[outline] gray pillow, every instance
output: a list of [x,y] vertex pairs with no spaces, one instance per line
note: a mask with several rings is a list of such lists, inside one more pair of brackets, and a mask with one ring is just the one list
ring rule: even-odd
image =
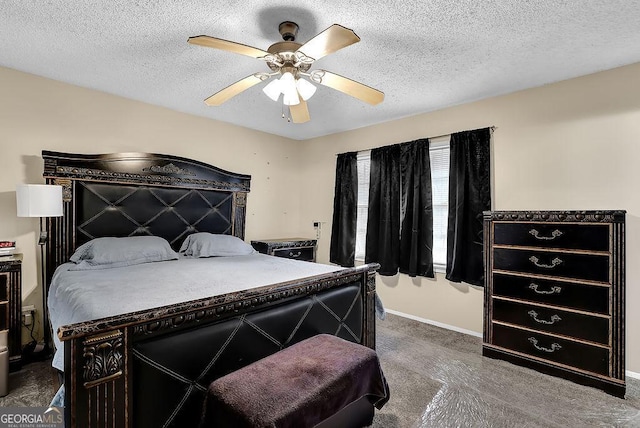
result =
[[77,264],[71,270],[101,269],[134,265],[138,264],[178,259],[179,255],[173,250],[165,239],[154,236],[136,236],[118,238],[110,237],[96,238],[78,247],[69,260]]
[[186,256],[195,258],[219,256],[236,256],[252,254],[256,252],[253,247],[235,236],[219,234],[213,234],[205,232],[200,232],[189,235],[183,243],[179,251]]

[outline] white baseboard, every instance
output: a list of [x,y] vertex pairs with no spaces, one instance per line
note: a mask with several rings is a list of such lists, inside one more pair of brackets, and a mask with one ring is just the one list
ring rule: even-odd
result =
[[625,373],[626,376],[636,379],[640,379],[640,373],[633,372],[628,370],[626,370]]
[[482,333],[477,332],[465,329],[435,321],[426,319],[409,314],[385,308],[385,312],[424,323],[450,330],[469,335],[482,338]]
[[[446,329],[473,336],[482,338],[483,334],[477,332],[457,327],[431,320],[426,319],[409,314],[385,308],[385,312],[424,323],[432,325]],[[633,372],[626,369],[625,375],[631,378],[640,379],[640,373]]]

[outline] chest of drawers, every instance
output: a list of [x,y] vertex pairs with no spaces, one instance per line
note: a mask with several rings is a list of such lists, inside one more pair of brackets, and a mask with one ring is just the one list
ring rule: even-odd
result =
[[483,355],[508,361],[583,384],[596,387],[616,396],[624,397],[625,389],[624,297],[625,293],[625,211],[497,211],[484,213],[485,293]]

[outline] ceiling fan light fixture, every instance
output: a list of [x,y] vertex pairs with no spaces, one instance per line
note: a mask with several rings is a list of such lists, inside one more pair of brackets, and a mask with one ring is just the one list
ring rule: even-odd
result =
[[292,73],[288,72],[284,72],[280,80],[280,85],[282,92],[284,96],[283,101],[285,105],[295,105],[299,104],[299,98],[295,79]]
[[285,93],[283,99],[283,104],[289,106],[294,105],[298,105],[300,102],[297,91],[293,93]]
[[315,93],[317,89],[316,86],[304,79],[298,77],[296,84],[297,90],[301,98],[305,101],[309,100]]
[[274,79],[263,88],[263,92],[271,99],[276,102],[277,102],[282,92],[282,84],[279,79]]

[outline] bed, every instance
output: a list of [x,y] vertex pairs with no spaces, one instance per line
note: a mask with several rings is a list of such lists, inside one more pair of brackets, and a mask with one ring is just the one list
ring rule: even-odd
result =
[[[63,371],[66,426],[89,427],[174,427],[197,426],[206,387],[213,380],[308,337],[324,332],[375,348],[375,264],[345,269],[255,254],[239,257],[218,258],[164,261],[153,265],[150,273],[137,266],[115,269],[120,275],[100,271],[93,277],[68,272],[68,260],[78,247],[99,237],[155,236],[164,238],[176,252],[188,237],[201,231],[244,239],[247,195],[250,189],[250,176],[228,172],[195,160],[166,155],[133,153],[102,155],[73,154],[42,151],[46,183],[63,185],[64,216],[47,220],[49,239],[46,249],[46,292],[49,300],[68,300],[73,310],[51,307],[58,345],[63,349],[53,364]],[[77,301],[59,294],[56,280],[50,289],[55,270],[59,276],[75,278],[76,295],[90,295],[95,289],[122,300],[119,310],[100,312],[107,299],[96,294],[93,311],[86,309],[93,300]],[[201,280],[198,286],[191,286],[184,272],[193,272]],[[159,295],[160,285],[173,291],[168,299]],[[73,312],[79,321],[59,315]],[[202,287],[211,278],[212,292]],[[217,271],[216,277],[211,276],[202,269]],[[255,270],[249,276],[248,264]]]

